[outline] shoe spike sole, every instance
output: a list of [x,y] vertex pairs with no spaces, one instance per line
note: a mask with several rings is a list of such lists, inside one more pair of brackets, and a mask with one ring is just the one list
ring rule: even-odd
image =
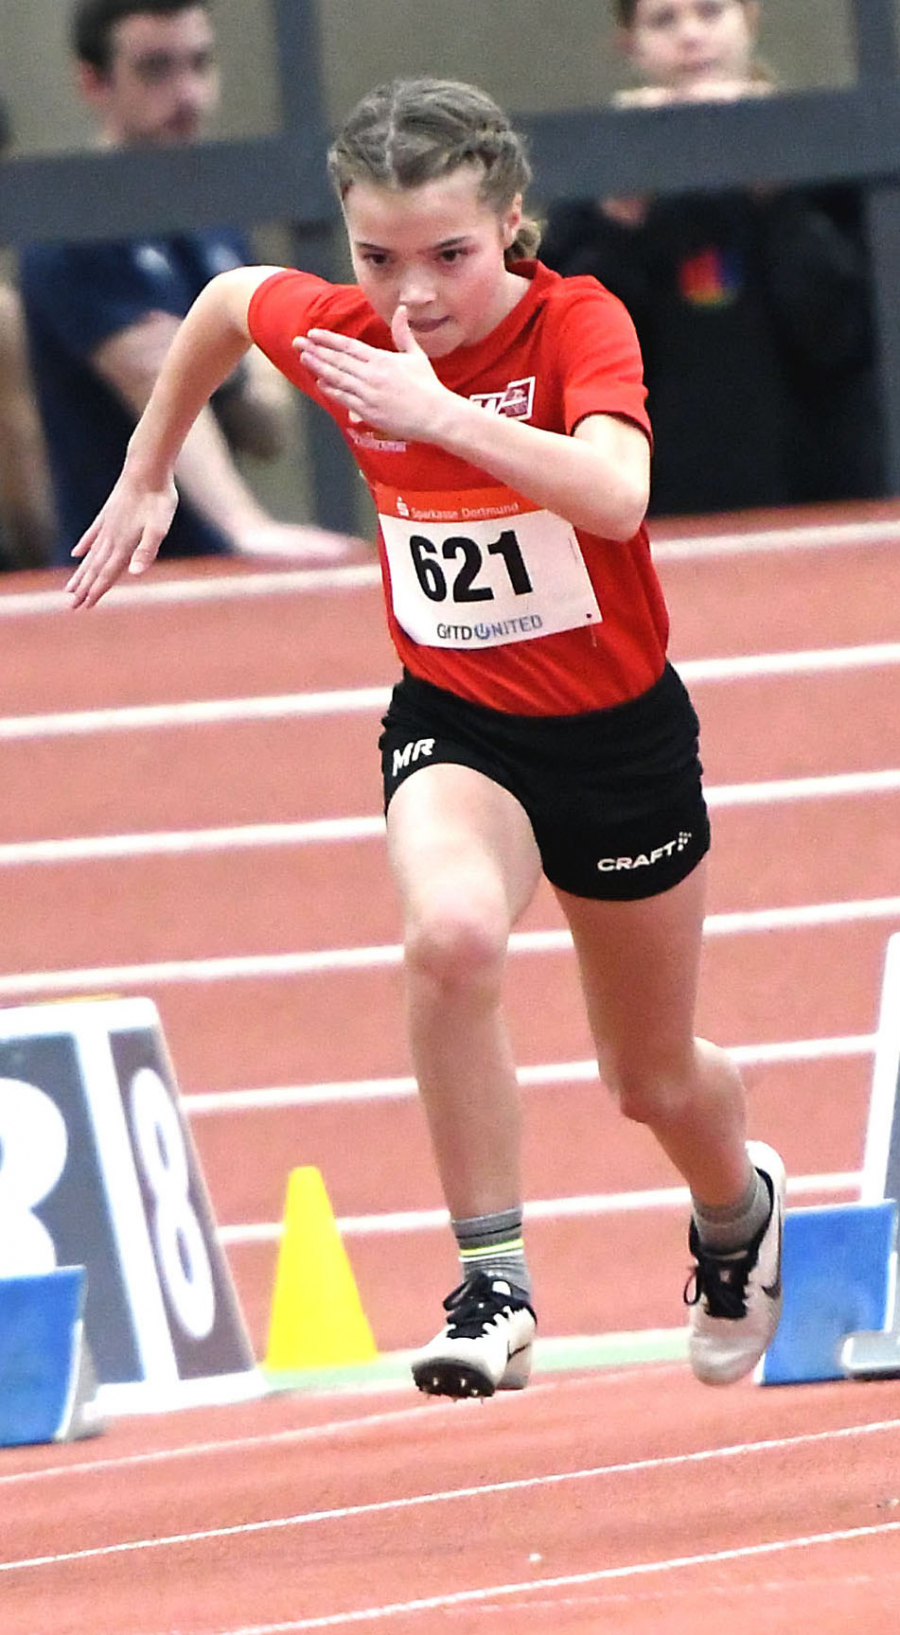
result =
[[492,1381],[477,1370],[458,1363],[438,1364],[429,1362],[413,1370],[414,1381],[420,1390],[427,1394],[457,1399],[486,1398],[494,1395],[495,1387]]

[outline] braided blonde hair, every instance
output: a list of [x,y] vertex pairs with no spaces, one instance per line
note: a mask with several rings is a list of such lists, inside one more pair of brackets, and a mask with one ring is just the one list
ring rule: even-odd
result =
[[[482,90],[461,82],[432,78],[399,79],[378,87],[363,97],[346,119],[327,155],[328,174],[341,201],[354,183],[363,181],[394,190],[413,188],[448,175],[465,165],[481,168],[480,198],[501,216],[525,190],[532,177],[523,139],[498,105]],[[536,222],[524,217],[513,242],[506,252],[507,264],[536,254],[541,232]]]

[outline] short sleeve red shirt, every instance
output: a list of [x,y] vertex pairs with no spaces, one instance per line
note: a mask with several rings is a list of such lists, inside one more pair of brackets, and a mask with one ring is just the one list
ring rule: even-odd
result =
[[[663,672],[669,620],[643,526],[628,542],[609,540],[570,526],[504,487],[490,474],[431,444],[397,439],[359,423],[324,399],[291,343],[312,326],[334,330],[392,350],[391,334],[355,285],[334,285],[307,273],[285,269],[264,280],[251,298],[249,322],[252,338],[289,380],[324,408],[339,426],[371,490],[379,516],[379,550],[390,631],[400,660],[411,673],[467,699],[505,712],[540,715],[570,714],[615,705],[645,692]],[[612,414],[636,423],[650,437],[639,348],[631,320],[620,302],[591,277],[562,278],[536,261],[515,266],[528,281],[518,305],[482,341],[431,361],[447,388],[477,401],[489,412],[513,415],[543,429],[569,435],[588,414]],[[528,599],[515,600],[530,583],[517,547],[520,513],[528,514],[521,527],[553,576],[553,551],[579,559],[565,570],[574,578],[574,611],[560,616],[550,634],[535,634],[553,621],[515,616]],[[411,551],[429,635],[403,612],[417,589],[408,560]]]

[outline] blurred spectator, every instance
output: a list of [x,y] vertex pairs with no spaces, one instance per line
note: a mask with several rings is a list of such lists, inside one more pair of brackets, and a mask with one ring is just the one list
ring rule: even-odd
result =
[[[0,570],[44,566],[49,560],[54,531],[53,512],[45,449],[29,372],[24,322],[19,295],[10,284],[0,281]],[[0,159],[6,156],[13,138],[6,108],[0,102]]]
[[[551,208],[540,255],[563,274],[593,274],[624,301],[634,320],[643,350],[655,446],[651,510],[656,514],[699,513],[748,507],[875,497],[884,492],[882,443],[861,196],[851,187],[738,190],[633,199],[582,199],[556,202]],[[640,83],[617,98],[619,106],[659,106],[687,100],[729,100],[773,91],[771,78],[755,58],[759,6],[752,0],[614,0],[619,42]]]
[[[148,399],[161,362],[184,314],[213,274],[257,259],[240,233],[227,229],[124,241],[29,246],[20,259],[20,275],[35,383],[46,435],[60,525],[55,558],[62,564],[105,500],[121,467],[129,436]],[[97,119],[102,145],[109,147],[150,147],[189,143],[201,136],[218,103],[220,80],[209,0],[76,0],[70,23],[80,91]],[[342,560],[356,543],[315,527],[274,521],[262,507],[234,464],[234,450],[269,459],[282,450],[295,413],[289,388],[262,354],[253,349],[193,428],[176,471],[181,499],[163,554],[182,557],[234,551],[316,563]]]

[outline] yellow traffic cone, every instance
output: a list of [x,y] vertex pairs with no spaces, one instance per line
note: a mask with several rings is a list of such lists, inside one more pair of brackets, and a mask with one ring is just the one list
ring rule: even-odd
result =
[[359,1297],[353,1273],[337,1227],[323,1179],[317,1167],[307,1166],[293,1170],[289,1177],[282,1239],[278,1258],[265,1368],[275,1373],[372,1361],[378,1352]]

